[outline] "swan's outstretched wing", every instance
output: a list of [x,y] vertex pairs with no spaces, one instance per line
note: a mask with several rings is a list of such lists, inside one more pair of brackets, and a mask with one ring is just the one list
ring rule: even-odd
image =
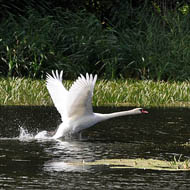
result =
[[63,71],[60,72],[60,75],[56,69],[55,74],[53,70],[52,72],[52,76],[49,74],[47,74],[46,83],[47,88],[49,92],[54,104],[61,116],[62,119],[62,121],[65,116],[67,111],[66,108],[67,96],[68,92],[65,88],[62,83],[62,79]]
[[96,74],[93,78],[92,74],[89,75],[87,72],[86,77],[86,78],[82,75],[74,82],[70,89],[68,94],[67,111],[68,117],[78,117],[83,116],[88,114],[92,114],[92,99],[94,87],[97,79],[97,75]]

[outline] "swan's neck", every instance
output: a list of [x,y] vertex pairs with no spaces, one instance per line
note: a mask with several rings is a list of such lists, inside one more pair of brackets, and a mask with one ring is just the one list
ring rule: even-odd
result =
[[127,111],[123,111],[119,112],[104,114],[98,113],[95,113],[96,116],[99,120],[99,122],[102,121],[117,117],[129,115],[133,115],[140,114],[140,112],[135,109]]

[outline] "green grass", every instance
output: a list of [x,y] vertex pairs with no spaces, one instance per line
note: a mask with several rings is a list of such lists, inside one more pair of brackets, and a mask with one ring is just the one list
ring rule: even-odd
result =
[[[93,106],[103,106],[107,105],[116,106],[140,106],[144,107],[165,106],[190,106],[190,84],[188,81],[182,82],[156,82],[149,80],[116,80],[110,81],[102,80],[98,80],[96,84],[94,93],[93,102]],[[45,84],[45,80],[37,80],[21,78],[10,78],[6,79],[2,78],[0,80],[0,105],[53,105]],[[68,88],[72,85],[72,81],[63,81],[64,85]]]

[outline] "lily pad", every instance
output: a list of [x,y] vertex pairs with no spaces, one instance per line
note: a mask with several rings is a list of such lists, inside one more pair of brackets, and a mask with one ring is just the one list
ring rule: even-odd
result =
[[188,161],[175,161],[177,160],[172,161],[168,161],[152,159],[142,159],[138,158],[140,159],[106,159],[98,160],[90,162],[86,162],[84,161],[68,163],[69,165],[82,166],[90,166],[105,165],[110,167],[111,168],[127,168],[146,169],[154,170],[167,171],[190,171],[190,162]]

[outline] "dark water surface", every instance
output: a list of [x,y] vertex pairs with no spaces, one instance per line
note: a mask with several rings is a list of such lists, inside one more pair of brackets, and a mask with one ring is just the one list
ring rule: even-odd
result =
[[[134,169],[112,169],[107,166],[70,166],[65,163],[76,161],[91,161],[99,159],[138,158],[149,158],[165,160],[173,160],[174,156],[178,157],[182,155],[181,159],[190,159],[190,146],[181,146],[189,142],[190,136],[190,109],[184,108],[158,109],[149,109],[149,114],[145,115],[129,116],[117,118],[101,123],[83,132],[82,139],[77,139],[57,141],[53,140],[35,140],[33,137],[38,131],[55,129],[60,122],[59,113],[52,107],[32,107],[0,106],[0,189],[103,189],[185,189],[190,189],[190,172],[176,172],[158,171]],[[131,108],[94,108],[95,112],[107,113],[116,111],[127,110]]]

